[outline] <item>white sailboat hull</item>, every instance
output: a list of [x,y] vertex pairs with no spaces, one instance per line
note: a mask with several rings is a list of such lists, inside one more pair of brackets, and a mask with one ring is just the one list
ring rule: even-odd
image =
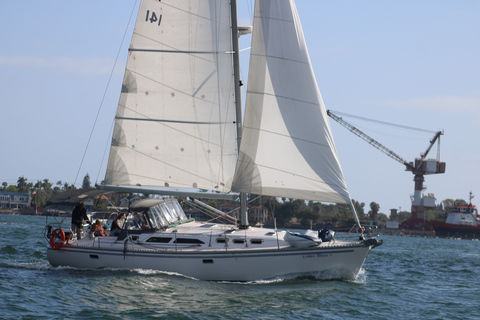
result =
[[47,255],[49,262],[54,266],[68,266],[78,268],[92,268],[96,269],[105,268],[148,269],[177,273],[202,280],[225,281],[252,281],[292,275],[312,275],[324,278],[347,279],[354,279],[358,274],[369,252],[372,247],[362,244],[343,246],[330,246],[302,249],[259,250],[225,251],[211,251],[201,252],[173,251],[127,250],[80,246],[65,246],[58,250],[48,248]]

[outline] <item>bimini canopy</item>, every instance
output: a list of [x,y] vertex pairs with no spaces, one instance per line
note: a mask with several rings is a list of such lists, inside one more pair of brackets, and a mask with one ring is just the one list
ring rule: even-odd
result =
[[111,191],[99,190],[93,189],[95,190],[71,190],[60,193],[55,195],[51,197],[47,200],[47,206],[54,205],[76,205],[88,199],[99,197],[99,196],[114,193]]
[[140,212],[147,211],[151,208],[165,202],[165,200],[161,199],[149,198],[145,198],[133,203],[129,207],[131,211],[135,211]]

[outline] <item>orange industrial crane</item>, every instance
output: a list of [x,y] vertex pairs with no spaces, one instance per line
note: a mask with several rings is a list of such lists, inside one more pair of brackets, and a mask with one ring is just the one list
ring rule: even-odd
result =
[[443,131],[439,131],[435,133],[434,137],[430,140],[430,144],[424,153],[423,153],[413,162],[408,162],[391,150],[383,145],[360,130],[347,122],[337,115],[332,111],[328,110],[327,113],[332,119],[336,121],[356,135],[361,138],[393,159],[405,165],[407,171],[411,171],[414,175],[414,180],[415,184],[413,197],[411,197],[412,202],[411,213],[411,219],[425,219],[425,211],[435,207],[435,198],[431,195],[425,196],[423,195],[424,187],[424,175],[444,173],[446,166],[445,162],[439,162],[439,154],[437,154],[437,159],[432,159],[426,160],[426,157],[436,141],[439,141],[441,135],[443,135]]

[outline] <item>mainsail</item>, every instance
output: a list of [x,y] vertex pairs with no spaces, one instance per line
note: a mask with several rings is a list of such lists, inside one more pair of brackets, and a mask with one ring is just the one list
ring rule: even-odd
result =
[[246,104],[243,132],[238,162],[232,189],[237,192],[241,192],[299,199],[305,199],[341,203],[350,203],[350,198],[338,159],[326,112],[311,65],[300,21],[293,0],[256,0]]
[[232,58],[232,44],[230,22],[230,7],[228,1],[203,0],[187,1],[169,0],[146,0],[141,3],[130,48],[116,119],[105,183],[112,185],[164,186],[229,191],[231,184],[237,156]]

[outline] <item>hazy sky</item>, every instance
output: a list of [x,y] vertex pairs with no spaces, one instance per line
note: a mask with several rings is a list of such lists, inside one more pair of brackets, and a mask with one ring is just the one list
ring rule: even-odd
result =
[[[439,201],[449,198],[467,198],[469,192],[480,195],[480,0],[387,1],[383,0],[357,1],[297,0],[297,5],[318,84],[327,109],[398,124],[431,130],[444,130],[440,146],[440,160],[446,162],[446,174],[426,176],[427,193],[433,193]],[[135,0],[39,1],[0,1],[0,93],[1,101],[0,182],[16,183],[18,177],[25,176],[30,183],[45,179],[81,184],[84,174],[89,173],[92,183],[103,180],[112,123],[118,101],[128,47],[138,4],[134,9]],[[366,143],[332,120],[331,124],[341,163],[352,198],[368,205],[373,201],[379,203],[381,212],[388,213],[390,208],[410,209],[410,196],[414,190],[413,175],[401,165]],[[405,130],[350,118],[345,118],[407,160],[412,161],[426,150],[434,134]],[[238,0],[240,24],[250,25],[252,20],[252,0]],[[98,112],[99,116],[83,165],[79,167]],[[132,9],[134,17],[125,37],[124,45],[120,48]],[[241,48],[249,48],[249,37],[241,37]],[[108,89],[107,85],[118,53],[119,58]],[[430,152],[429,157],[436,158],[436,145]],[[245,64],[243,68],[244,82],[248,68]],[[248,51],[244,51],[241,59],[248,58]]]

